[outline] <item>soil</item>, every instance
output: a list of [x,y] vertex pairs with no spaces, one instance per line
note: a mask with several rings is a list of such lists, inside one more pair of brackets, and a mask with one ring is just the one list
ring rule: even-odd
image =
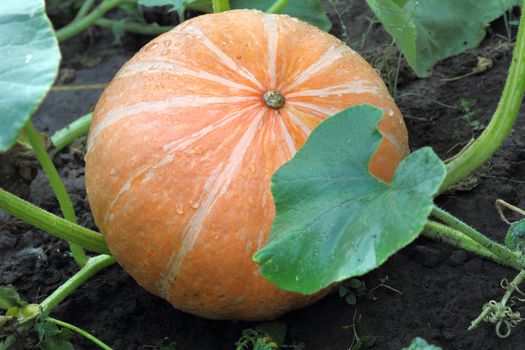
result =
[[[513,279],[515,271],[426,238],[420,238],[362,279],[370,289],[388,276],[387,284],[401,293],[381,287],[374,292],[376,301],[358,297],[357,306],[349,305],[335,293],[310,307],[292,312],[280,318],[289,327],[285,344],[304,343],[306,350],[348,350],[354,337],[353,323],[359,336],[372,335],[378,337],[374,349],[399,350],[418,335],[445,349],[523,349],[525,338],[522,325],[507,339],[497,339],[492,325],[485,324],[473,331],[467,332],[470,321],[477,316],[485,302],[502,297],[501,279]],[[437,65],[431,78],[418,80],[403,62],[398,81],[396,100],[405,117],[413,150],[429,145],[444,159],[451,157],[486,125],[497,105],[510,61],[512,46],[506,41],[503,20],[497,20],[488,28],[489,32],[479,48],[446,60]],[[121,268],[115,265],[94,277],[57,308],[53,315],[87,330],[117,349],[150,349],[175,341],[177,350],[191,349],[206,350],[232,349],[243,329],[255,327],[256,323],[207,320],[183,313],[139,287]],[[500,242],[508,227],[498,216],[494,203],[498,197],[525,209],[525,108],[522,108],[514,131],[490,162],[454,192],[444,193],[437,201],[439,205]],[[13,284],[27,301],[39,302],[77,270],[68,252],[67,244],[0,212],[0,285]],[[126,33],[120,46],[114,43],[111,30],[91,29],[62,45],[65,80],[75,85],[108,82],[120,66],[151,38]],[[372,62],[383,62],[383,72],[395,67],[397,54],[389,37],[379,25],[372,25],[364,45],[360,46],[372,15],[362,0],[351,6],[345,1],[335,1],[348,32],[344,31],[338,18],[329,6],[334,34],[344,39]],[[101,90],[51,92],[34,118],[35,125],[49,135],[92,109]],[[82,144],[78,143],[56,156],[55,161],[72,197],[80,224],[95,229],[86,198],[83,167]],[[31,183],[30,169],[20,183],[28,182],[29,201],[59,215],[58,205],[41,171]],[[469,72],[476,65],[478,56],[492,58],[494,66],[483,73],[452,81],[441,80]],[[76,336],[73,340],[76,349],[93,349],[94,345]],[[459,108],[461,99],[476,101],[468,110]]]

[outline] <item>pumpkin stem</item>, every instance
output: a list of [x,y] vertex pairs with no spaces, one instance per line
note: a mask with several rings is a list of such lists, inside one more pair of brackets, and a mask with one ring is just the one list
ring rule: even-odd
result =
[[264,101],[266,105],[267,106],[271,108],[278,109],[279,109],[283,107],[285,103],[285,99],[283,95],[280,92],[272,90],[268,90],[263,96]]

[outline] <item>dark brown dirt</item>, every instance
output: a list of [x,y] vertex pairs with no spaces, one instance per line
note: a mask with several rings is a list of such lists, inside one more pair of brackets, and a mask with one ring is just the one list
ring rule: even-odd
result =
[[[377,286],[380,278],[389,277],[388,284],[403,294],[398,294],[385,288],[376,290],[377,301],[359,299],[355,308],[335,294],[310,307],[293,312],[280,318],[288,327],[287,344],[303,342],[308,350],[348,350],[353,338],[353,314],[361,315],[357,330],[360,335],[377,335],[376,350],[399,350],[418,335],[445,349],[523,349],[525,340],[524,324],[508,339],[497,339],[492,326],[484,325],[470,333],[465,330],[487,300],[500,298],[503,292],[499,285],[501,278],[511,279],[516,272],[464,252],[421,237],[363,279],[369,287]],[[399,79],[397,101],[406,118],[413,150],[430,144],[444,160],[456,153],[482,126],[487,124],[497,104],[510,62],[511,46],[498,35],[504,33],[501,22],[494,22],[480,48],[444,61],[437,66],[430,79],[416,79],[408,69],[402,68]],[[147,293],[118,267],[114,266],[94,277],[63,303],[52,315],[86,329],[117,349],[148,349],[176,340],[177,349],[208,350],[232,349],[243,329],[256,325],[252,323],[206,320],[177,311],[164,301]],[[503,146],[464,191],[443,194],[437,203],[500,242],[506,230],[494,207],[494,201],[499,198],[525,208],[525,108],[522,109],[514,131]],[[77,270],[65,243],[0,213],[0,285],[13,284],[28,301],[39,302]],[[75,84],[108,82],[119,68],[148,38],[125,35],[123,46],[113,45],[111,32],[95,29],[63,45],[64,67],[75,68]],[[362,2],[351,6],[340,0],[337,7],[348,29],[346,36],[332,9],[333,31],[374,62],[387,62],[392,71],[390,39],[378,24],[371,27],[364,46],[359,45],[368,27],[371,14]],[[35,118],[35,125],[49,134],[92,109],[101,91],[51,92]],[[78,149],[71,149],[54,158],[71,196],[81,224],[95,229],[86,199],[82,156]],[[58,206],[44,176],[40,173],[31,185],[30,201],[58,214]],[[494,59],[494,66],[485,73],[450,82],[440,80],[469,72],[476,63],[478,55]],[[94,349],[93,345],[80,338],[74,338],[76,349]],[[475,102],[468,112],[459,108],[460,99],[471,99]]]

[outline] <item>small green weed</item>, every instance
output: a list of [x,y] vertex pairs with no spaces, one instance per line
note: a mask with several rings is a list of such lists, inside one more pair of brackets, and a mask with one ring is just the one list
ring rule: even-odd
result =
[[462,114],[454,119],[459,119],[464,121],[468,124],[472,131],[480,130],[484,128],[480,121],[475,118],[480,112],[480,109],[473,109],[473,107],[477,101],[476,99],[467,99],[461,98],[459,101],[458,106]]
[[283,344],[286,336],[287,326],[284,322],[269,322],[260,324],[253,328],[243,330],[242,335],[236,343],[235,346],[235,350],[267,350],[284,349],[305,350],[305,344],[303,343],[288,345]]
[[[357,308],[353,316],[353,320],[351,325],[342,328],[352,328],[354,335],[352,342],[348,350],[360,350],[364,348],[369,348],[373,347],[376,343],[378,337],[370,335],[359,336],[357,331],[357,327],[361,320],[361,315],[357,315]],[[357,316],[357,321],[356,319]]]
[[363,297],[367,300],[374,301],[378,299],[374,294],[375,291],[380,288],[386,288],[398,294],[403,294],[401,292],[386,283],[389,281],[389,276],[384,277],[379,279],[379,284],[374,287],[370,289],[366,288],[365,282],[355,278],[352,278],[339,287],[339,296],[345,299],[346,302],[351,305],[356,305],[358,297]]

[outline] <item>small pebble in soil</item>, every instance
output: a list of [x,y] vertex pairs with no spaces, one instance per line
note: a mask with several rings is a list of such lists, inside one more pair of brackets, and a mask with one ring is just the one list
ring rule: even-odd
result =
[[412,256],[414,260],[420,263],[424,266],[429,268],[433,268],[438,266],[444,261],[446,257],[444,253],[438,249],[428,246],[418,245],[414,247],[413,255]]
[[47,255],[46,255],[41,247],[33,248],[34,247],[29,247],[21,250],[16,253],[16,255],[22,256],[26,262],[27,263],[29,263],[29,259],[26,259],[26,257],[29,257],[32,261],[34,265],[33,266],[37,268],[44,267],[47,263]]

